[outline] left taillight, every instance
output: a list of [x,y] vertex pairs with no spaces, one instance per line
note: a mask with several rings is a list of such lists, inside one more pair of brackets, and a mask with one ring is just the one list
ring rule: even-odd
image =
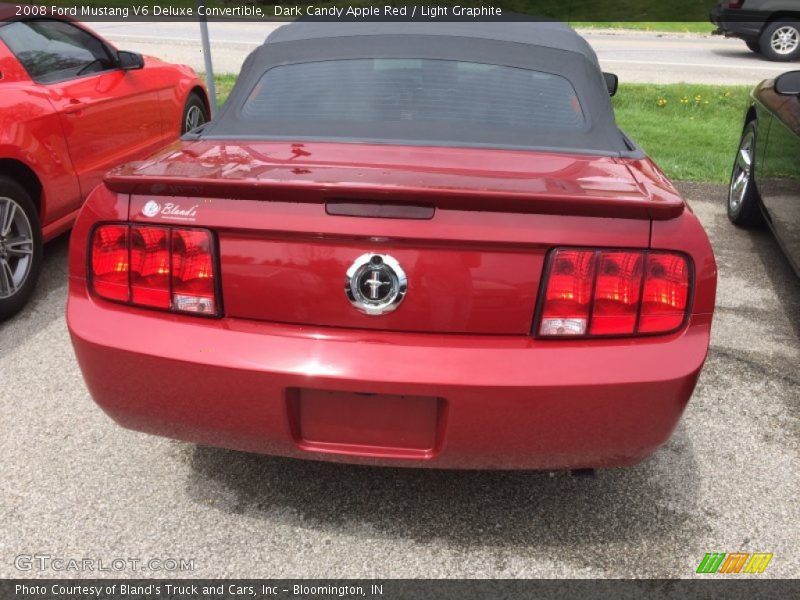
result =
[[688,257],[682,254],[664,251],[578,248],[557,248],[550,253],[542,289],[543,298],[535,327],[535,334],[542,337],[591,337],[628,336],[669,333],[678,330],[684,323],[688,312],[692,281],[692,270]]
[[128,226],[120,225],[103,225],[94,230],[91,243],[91,259],[90,271],[93,288],[96,294],[104,298],[126,302],[130,299]]
[[101,224],[94,229],[90,243],[89,281],[91,290],[99,297],[138,306],[210,316],[219,316],[221,305],[218,288],[219,277],[215,242],[212,232],[206,229],[122,224]]

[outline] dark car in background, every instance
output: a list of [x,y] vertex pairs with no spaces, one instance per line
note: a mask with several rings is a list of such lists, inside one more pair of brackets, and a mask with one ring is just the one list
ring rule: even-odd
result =
[[715,33],[731,37],[737,37],[744,40],[750,50],[760,54],[769,60],[778,61],[791,61],[800,58],[800,0],[722,0],[712,9],[711,20],[718,28]]
[[732,171],[728,203],[728,216],[734,224],[744,227],[759,226],[766,222],[772,230],[796,272],[800,275],[800,71],[790,71],[775,79],[762,82],[751,93],[741,140]]

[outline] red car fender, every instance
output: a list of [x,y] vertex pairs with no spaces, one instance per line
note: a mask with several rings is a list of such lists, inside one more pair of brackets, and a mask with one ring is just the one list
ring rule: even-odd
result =
[[[666,220],[652,220],[650,247],[659,250],[672,250],[688,253],[692,259],[695,279],[692,314],[695,316],[706,315],[710,318],[714,310],[717,278],[717,268],[711,244],[705,231],[690,206],[686,203],[687,209],[677,218]],[[631,162],[631,172],[656,201],[660,201],[680,195],[658,165],[650,157]]]
[[651,233],[651,247],[656,249],[681,251],[689,254],[693,260],[695,281],[692,317],[706,316],[710,319],[714,309],[717,279],[717,267],[712,248],[704,229],[695,214],[688,209],[679,218],[665,221],[653,221]]
[[207,112],[210,116],[210,105],[205,84],[194,72],[191,68],[185,65],[177,65],[166,63],[155,57],[145,56],[145,68],[151,76],[156,77],[162,84],[159,91],[159,98],[162,108],[162,122],[165,127],[172,127],[173,129],[163,131],[165,137],[178,137],[180,133],[184,108],[191,93],[195,92],[200,96],[206,107]]
[[129,204],[129,195],[115,193],[108,190],[105,185],[101,184],[90,193],[75,222],[70,239],[70,245],[68,259],[68,270],[71,278],[83,280],[86,272],[87,256],[87,242],[94,223],[114,221],[124,221],[128,220]]
[[0,97],[0,173],[17,171],[21,168],[31,171],[41,184],[42,192],[40,198],[33,198],[38,205],[40,220],[43,224],[45,240],[50,239],[68,227],[69,223],[62,227],[59,220],[69,219],[80,204],[81,192],[68,151],[60,121],[44,90],[32,85],[29,77],[5,44],[0,41],[0,69],[3,73],[2,90]]

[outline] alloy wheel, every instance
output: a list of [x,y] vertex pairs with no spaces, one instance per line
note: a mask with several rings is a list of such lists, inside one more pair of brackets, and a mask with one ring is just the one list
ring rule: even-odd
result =
[[10,198],[0,196],[0,299],[8,298],[15,295],[25,283],[32,267],[34,246],[33,231],[29,220],[24,210],[17,202]]
[[749,131],[742,139],[736,158],[731,180],[729,195],[729,203],[731,211],[735,213],[739,210],[745,199],[750,182],[752,174],[754,139],[754,135],[753,131]]
[[187,132],[191,131],[205,122],[205,118],[201,109],[197,106],[191,106],[186,113],[185,126],[185,131]]
[[786,25],[776,29],[772,36],[770,41],[771,47],[776,53],[783,56],[788,55],[796,51],[800,43],[800,32],[793,26]]

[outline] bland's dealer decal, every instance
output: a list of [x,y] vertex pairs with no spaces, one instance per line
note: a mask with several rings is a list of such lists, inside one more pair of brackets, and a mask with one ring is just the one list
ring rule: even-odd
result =
[[180,204],[170,202],[162,205],[154,200],[150,200],[144,204],[141,210],[142,215],[148,217],[154,217],[159,216],[163,219],[169,220],[188,221],[195,221],[197,213],[197,204],[187,208],[183,208]]

